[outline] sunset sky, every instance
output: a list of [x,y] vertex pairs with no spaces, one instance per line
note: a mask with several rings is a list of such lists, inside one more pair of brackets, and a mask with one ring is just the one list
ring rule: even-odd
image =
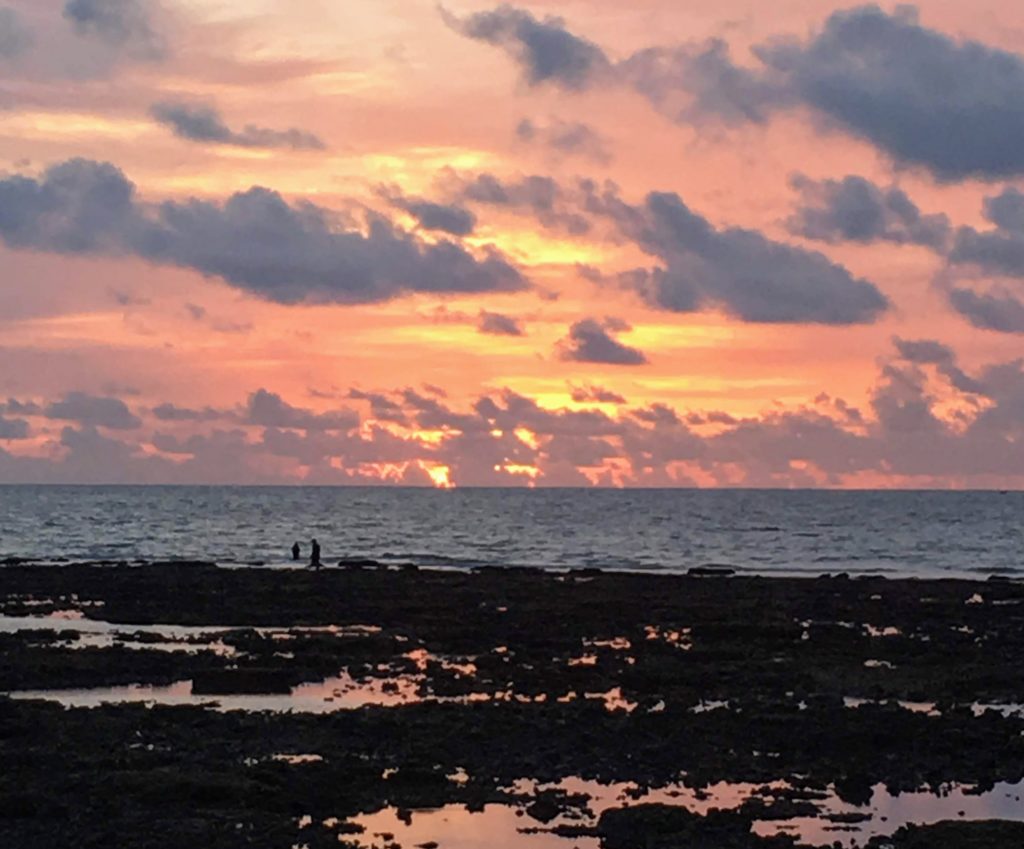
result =
[[830,0],[634,0],[537,0],[503,5],[467,0],[0,0],[0,482],[649,486],[1022,487],[1024,470],[1024,7],[1008,0],[935,0],[914,5],[843,5]]

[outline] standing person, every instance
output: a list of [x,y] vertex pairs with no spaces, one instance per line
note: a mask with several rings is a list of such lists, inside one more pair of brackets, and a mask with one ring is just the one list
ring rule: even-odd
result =
[[291,552],[293,561],[297,561],[300,557],[301,549],[300,545],[298,541],[296,541],[291,548]]
[[311,540],[311,548],[310,567],[317,569],[322,566],[320,558],[321,552],[321,548],[317,540],[315,538]]

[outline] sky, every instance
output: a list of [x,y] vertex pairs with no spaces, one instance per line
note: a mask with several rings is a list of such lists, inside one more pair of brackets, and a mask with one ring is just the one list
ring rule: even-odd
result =
[[0,0],[0,483],[318,484],[480,486],[1021,488],[1024,470],[1024,7],[1007,0],[926,0],[916,5],[849,5],[828,0],[750,0],[531,0],[509,4],[460,0]]

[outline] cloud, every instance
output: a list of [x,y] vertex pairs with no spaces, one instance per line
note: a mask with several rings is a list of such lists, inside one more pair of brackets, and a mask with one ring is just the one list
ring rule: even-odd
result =
[[41,414],[42,410],[39,404],[31,401],[23,401],[13,398],[9,398],[6,402],[0,402],[0,413],[5,413],[13,415],[34,416]]
[[986,294],[979,294],[969,289],[959,288],[951,288],[948,296],[951,305],[975,327],[1007,333],[1024,333],[1024,304],[1018,298],[1006,291]]
[[381,393],[371,393],[355,389],[349,391],[348,397],[355,400],[369,401],[371,414],[375,420],[401,424],[405,424],[408,420],[407,414],[399,402]]
[[923,165],[942,179],[955,180],[973,176],[991,178],[1024,172],[1024,148],[1016,142],[1024,133],[1024,61],[1019,55],[967,40],[958,40],[920,25],[915,8],[901,5],[892,15],[871,4],[831,14],[820,33],[806,41],[779,39],[754,50],[766,67],[782,76],[793,97],[858,136],[865,138],[901,162]]
[[7,7],[0,7],[0,59],[9,59],[20,55],[27,51],[34,41],[33,34],[24,22],[17,10]]
[[806,38],[778,37],[754,46],[752,66],[737,65],[724,41],[646,48],[614,64],[598,46],[570,32],[562,19],[535,20],[529,13],[507,5],[453,23],[454,28],[468,36],[501,47],[515,59],[532,85],[547,81],[571,92],[613,83],[631,86],[674,121],[691,124],[713,120],[729,125],[767,122],[777,111],[802,107],[810,109],[824,124],[868,141],[900,163],[922,166],[943,180],[1007,177],[1024,173],[1024,147],[1017,142],[1024,134],[1024,56],[921,26],[914,6],[900,6],[891,14],[872,4],[832,13],[819,31]]
[[743,68],[733,63],[728,45],[720,39],[714,39],[704,44],[644,49],[632,55],[617,67],[618,77],[641,93],[660,111],[679,123],[701,122],[711,117],[728,125],[740,125],[746,123],[764,124],[774,111],[790,102],[791,97],[782,84],[760,71]]
[[981,231],[969,226],[959,228],[956,232],[953,247],[948,258],[955,265],[971,265],[987,272],[1024,278],[1024,194],[1010,186],[997,195],[984,199],[984,217],[996,226],[991,229]]
[[484,310],[480,313],[477,328],[480,333],[491,335],[508,336],[524,336],[524,331],[519,321],[514,318],[505,315]]
[[551,176],[530,175],[504,180],[490,173],[480,173],[468,178],[453,174],[449,178],[449,190],[465,202],[529,213],[545,227],[566,232],[576,236],[585,235],[591,231],[591,221],[574,209],[576,202]]
[[895,336],[893,342],[900,358],[906,362],[918,365],[935,365],[939,373],[948,379],[952,386],[962,392],[972,394],[985,394],[984,385],[972,378],[959,368],[956,363],[956,355],[952,348],[935,340],[926,339],[918,340],[905,340]]
[[420,198],[407,198],[395,187],[381,189],[380,193],[392,206],[410,214],[424,230],[440,231],[455,236],[466,236],[471,234],[476,226],[476,217],[472,212],[460,205],[439,203]]
[[558,118],[553,118],[546,124],[539,124],[529,119],[523,118],[516,127],[516,136],[521,141],[532,144],[538,144],[563,155],[578,155],[602,164],[610,163],[611,155],[606,141],[592,126],[579,122],[568,122]]
[[949,346],[934,340],[906,340],[896,337],[893,342],[901,358],[908,362],[919,364],[936,364],[954,361],[954,352]]
[[474,254],[452,241],[425,243],[379,216],[369,216],[364,229],[343,229],[329,211],[302,200],[291,205],[279,193],[260,187],[237,193],[222,202],[194,198],[151,205],[137,199],[134,185],[111,164],[75,159],[51,167],[39,178],[13,176],[0,180],[0,238],[10,247],[68,254],[133,255],[157,264],[190,268],[277,303],[367,303],[387,300],[413,291],[438,294],[523,290],[528,281],[495,248],[487,247]]
[[[582,234],[595,231],[598,222],[611,226],[613,233],[601,233],[618,242],[628,238],[662,264],[610,276],[581,267],[580,273],[600,286],[615,282],[637,293],[650,306],[676,312],[691,312],[717,306],[743,321],[765,323],[815,323],[839,325],[871,323],[890,307],[887,299],[874,284],[853,274],[821,253],[772,240],[757,231],[740,228],[718,228],[688,207],[675,192],[651,192],[639,206],[624,201],[613,183],[598,184],[584,178],[568,188],[549,177],[534,175],[503,180],[488,172],[469,176],[450,174],[448,190],[468,202],[499,207],[531,215],[545,227]],[[900,204],[900,197],[891,195],[892,216],[901,215],[909,232],[921,238],[939,228],[939,217],[924,216],[912,227],[913,213]]]
[[[613,411],[549,407],[509,389],[485,393],[463,409],[411,389],[372,393],[352,390],[350,397],[370,404],[373,422],[345,409],[319,413],[295,405],[264,389],[251,394],[245,404],[218,413],[232,428],[189,427],[186,416],[176,416],[173,434],[133,427],[115,434],[98,432],[99,423],[66,427],[54,438],[44,428],[33,435],[41,441],[39,456],[18,456],[16,442],[0,448],[0,481],[108,483],[425,483],[424,471],[443,466],[458,485],[588,485],[595,482],[631,486],[679,486],[698,482],[735,486],[810,486],[856,484],[882,476],[899,485],[1019,486],[1024,477],[1024,359],[992,363],[966,373],[952,348],[938,339],[894,339],[892,355],[883,360],[864,413],[824,394],[803,406],[778,408],[747,417],[679,410],[661,402]],[[585,385],[579,391],[597,402],[605,390]],[[608,334],[622,323],[605,324],[597,326]],[[72,398],[42,404],[43,412]],[[692,428],[714,425],[705,436]],[[428,441],[419,435],[425,430],[436,434]]]
[[0,416],[0,440],[19,440],[26,439],[29,435],[30,429],[27,421],[19,419],[8,419]]
[[75,159],[50,167],[41,180],[17,176],[0,180],[0,235],[10,247],[37,249],[67,254],[119,252],[136,213],[134,187],[117,168],[109,164]]
[[249,333],[253,328],[252,322],[242,322],[212,317],[203,306],[192,303],[185,303],[185,311],[195,322],[204,324],[214,331],[221,333]]
[[52,403],[45,408],[43,414],[47,419],[72,421],[89,428],[102,427],[114,430],[133,430],[139,428],[143,422],[130,411],[126,404],[118,398],[95,396],[78,391],[68,393],[62,400]]
[[568,337],[558,342],[558,354],[560,359],[567,361],[615,365],[635,366],[648,364],[648,360],[644,353],[637,349],[622,344],[610,334],[614,331],[629,329],[618,323],[600,322],[593,319],[584,319],[573,324],[570,328]]
[[621,230],[647,252],[663,260],[662,268],[636,270],[621,277],[620,282],[637,292],[650,306],[677,312],[695,311],[711,302],[744,321],[763,323],[814,323],[844,325],[874,322],[889,306],[887,298],[871,283],[854,275],[822,254],[767,239],[761,232],[738,228],[719,229],[690,209],[676,193],[651,192],[641,207],[629,206],[613,196],[596,199],[593,207],[616,220]]
[[790,233],[833,244],[846,241],[865,243],[884,242],[922,245],[940,252],[944,249],[950,235],[950,222],[945,214],[924,215],[905,193],[895,185],[882,189],[863,177],[850,175],[840,180],[815,181],[798,174],[790,181],[801,196],[799,207],[787,223]]
[[251,148],[287,148],[295,150],[322,150],[326,147],[323,141],[314,134],[299,129],[275,130],[247,124],[240,132],[229,128],[218,111],[211,106],[173,101],[166,101],[155,104],[150,111],[154,119],[159,123],[170,128],[175,136],[186,140]]
[[585,386],[583,387],[573,387],[571,394],[572,400],[577,403],[586,403],[590,402],[623,405],[627,403],[627,399],[621,395],[617,393],[599,386]]
[[152,23],[154,4],[151,0],[66,0],[63,11],[64,17],[71,22],[76,32],[82,36],[96,39],[110,46],[124,49],[139,58],[160,59],[167,49],[163,37],[155,31]]
[[170,403],[164,403],[152,408],[153,415],[159,420],[165,422],[198,422],[219,420],[226,417],[227,413],[208,407],[201,409],[184,408]]
[[610,66],[607,56],[597,45],[568,31],[562,18],[550,16],[540,20],[528,12],[504,3],[494,10],[476,13],[461,19],[442,9],[443,16],[451,28],[470,38],[500,47],[516,61],[529,84],[534,85],[551,82],[569,89],[582,89],[606,72]]
[[243,419],[246,423],[266,427],[297,429],[309,431],[347,431],[359,427],[360,419],[357,412],[349,410],[339,410],[326,413],[317,413],[290,405],[279,396],[264,389],[260,389],[249,396]]

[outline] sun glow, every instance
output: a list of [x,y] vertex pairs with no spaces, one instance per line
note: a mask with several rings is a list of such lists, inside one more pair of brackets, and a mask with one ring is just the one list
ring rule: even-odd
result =
[[453,489],[455,487],[450,478],[451,472],[449,466],[439,465],[429,467],[425,467],[436,488],[443,489]]

